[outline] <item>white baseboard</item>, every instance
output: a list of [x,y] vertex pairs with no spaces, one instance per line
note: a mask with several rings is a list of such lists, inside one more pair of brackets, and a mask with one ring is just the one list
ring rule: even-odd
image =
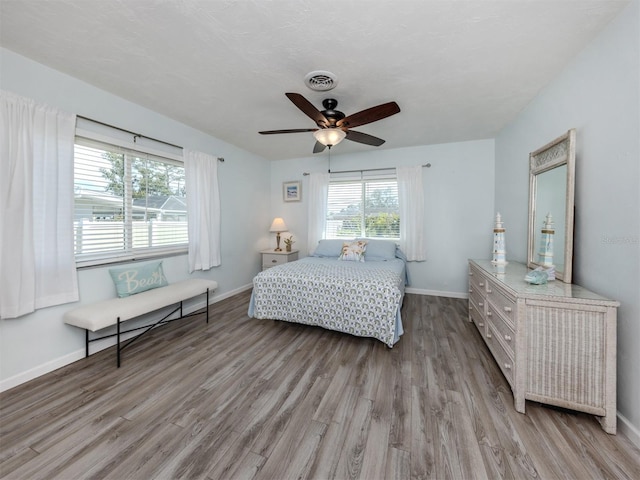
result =
[[79,350],[50,361],[9,378],[5,379],[0,382],[0,392],[8,390],[33,379],[79,360],[85,357],[85,349],[83,348]]
[[617,428],[617,432],[627,437],[636,447],[640,448],[640,431],[634,426],[629,422],[629,420],[618,412],[617,413],[618,423]]
[[[1,381],[0,382],[0,392],[3,392],[77,361],[85,358],[85,347],[42,364]],[[253,284],[249,284],[211,298],[211,305],[252,288]],[[116,340],[113,336],[91,344],[91,355],[116,344]],[[187,314],[205,307],[206,301],[207,300],[203,299],[186,307],[184,313]],[[132,337],[136,333],[132,332],[122,336],[122,341]]]
[[454,292],[440,291],[432,290],[418,289],[409,287],[405,289],[406,293],[422,295],[435,296],[453,298],[468,299],[468,293]]
[[[249,290],[253,288],[253,284],[251,283],[237,288],[215,297],[214,298],[212,303],[215,303],[243,292]],[[204,307],[204,302],[203,305]]]

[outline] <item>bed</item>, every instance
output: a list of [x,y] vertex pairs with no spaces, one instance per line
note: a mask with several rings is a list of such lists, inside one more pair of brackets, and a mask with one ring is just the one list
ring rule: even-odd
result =
[[380,240],[357,240],[366,243],[366,249],[359,258],[345,258],[342,247],[353,242],[322,240],[312,256],[267,269],[254,278],[248,314],[257,319],[271,319],[317,326],[358,336],[376,338],[391,348],[399,339],[403,332],[401,309],[406,281],[406,267],[404,257],[393,242]]

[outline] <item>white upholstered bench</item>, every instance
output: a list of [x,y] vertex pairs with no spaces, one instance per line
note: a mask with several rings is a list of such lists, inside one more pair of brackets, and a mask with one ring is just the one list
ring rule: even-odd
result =
[[[64,323],[85,329],[86,356],[89,357],[89,343],[106,338],[117,336],[117,366],[120,367],[121,351],[128,345],[152,329],[172,321],[199,314],[199,311],[183,316],[182,305],[183,301],[206,293],[206,319],[208,324],[209,310],[209,293],[214,291],[218,285],[216,281],[204,279],[189,279],[125,297],[110,299],[78,307],[68,311],[64,315]],[[178,305],[174,309],[162,318],[154,323],[122,331],[120,323],[171,305]],[[118,325],[116,333],[90,338],[89,332],[95,332],[114,325]],[[121,344],[121,334],[145,329],[144,331]],[[181,312],[179,318],[167,319],[177,311]]]

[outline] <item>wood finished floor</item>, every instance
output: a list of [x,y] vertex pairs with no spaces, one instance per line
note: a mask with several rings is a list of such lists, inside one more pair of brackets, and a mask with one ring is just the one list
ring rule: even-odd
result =
[[407,294],[403,311],[405,334],[392,350],[381,342],[299,325],[247,318],[249,291],[212,305],[208,326],[200,316],[162,327],[124,353],[123,366],[116,370],[113,347],[0,394],[0,477],[10,479],[153,479],[157,478],[212,479],[409,479],[540,478],[545,479],[640,478],[640,452],[624,437],[607,435],[591,416],[544,407],[528,401],[526,416],[514,411],[511,391],[474,327],[466,321],[467,303],[463,300]]

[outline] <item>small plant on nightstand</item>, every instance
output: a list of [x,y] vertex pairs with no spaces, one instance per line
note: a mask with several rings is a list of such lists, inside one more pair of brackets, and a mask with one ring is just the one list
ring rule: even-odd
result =
[[289,252],[292,250],[292,246],[295,241],[293,240],[293,236],[289,236],[291,237],[284,239],[284,242],[286,247],[286,251],[290,251]]

